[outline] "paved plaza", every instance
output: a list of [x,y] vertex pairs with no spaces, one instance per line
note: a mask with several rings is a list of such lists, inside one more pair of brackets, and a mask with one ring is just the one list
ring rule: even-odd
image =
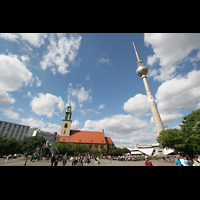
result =
[[[100,160],[100,164],[95,163],[95,159],[91,159],[89,166],[145,166],[144,163],[144,161],[116,161],[116,160],[111,162],[111,164],[109,160]],[[4,162],[7,160],[3,158],[0,158],[0,166],[24,166],[25,160],[11,159],[7,162]],[[174,160],[171,161],[173,162],[165,161],[161,159],[162,160],[151,160],[153,166],[175,166]],[[27,160],[27,166],[50,166],[50,161],[46,160],[40,161],[34,160],[34,162],[32,162],[29,160]],[[58,161],[58,166],[62,166],[62,161]],[[71,166],[71,162],[67,162],[66,166]],[[85,162],[82,166],[86,166]]]

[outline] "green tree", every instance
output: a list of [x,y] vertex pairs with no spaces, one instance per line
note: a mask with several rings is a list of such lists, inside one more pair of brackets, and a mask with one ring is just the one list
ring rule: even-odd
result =
[[72,143],[65,143],[67,146],[67,151],[69,155],[71,155],[75,154],[75,153],[77,150],[76,146],[78,146],[76,144]]
[[76,155],[80,153],[79,150],[79,146],[75,144],[72,144],[71,147],[71,151],[74,152],[72,153]]
[[100,151],[97,150],[97,147],[95,147],[94,151],[93,149],[93,154],[95,157],[100,155]]
[[107,151],[104,147],[103,149],[102,147],[101,152],[103,155],[103,157],[106,152],[107,154]]
[[117,147],[119,148],[114,149],[113,152],[114,150],[113,155],[118,156],[122,156],[122,152],[121,148]]
[[114,152],[115,148],[113,147],[109,147],[107,151],[108,153],[108,155],[115,155],[112,153],[116,153]]
[[131,153],[131,151],[126,148],[122,148],[121,150],[122,154],[129,153]]
[[18,153],[23,153],[28,152],[28,154],[31,154],[35,152],[36,150],[36,148],[41,147],[42,147],[42,146],[46,141],[42,135],[38,135],[31,137],[27,137],[20,141],[19,140],[19,144],[17,148],[18,149]]
[[90,151],[89,147],[85,144],[81,145],[79,147],[79,152],[82,153],[86,153]]
[[181,151],[185,152],[186,150],[188,151],[187,147],[188,135],[184,132],[177,129],[169,129],[161,131],[159,137],[158,136],[157,140],[161,145],[163,147],[173,148],[177,151]]
[[181,130],[175,129],[169,129],[161,131],[161,132],[157,140],[160,144],[164,147],[174,148],[176,151],[180,151],[190,155],[194,153],[200,153],[200,109],[196,109],[198,110],[193,111],[188,115],[184,116],[183,119],[181,126],[180,124]]
[[63,155],[66,154],[66,151],[68,155],[79,154],[80,152],[80,154],[89,152],[90,149],[89,148],[86,144],[80,145],[79,145],[72,143],[64,143],[59,141],[55,141],[53,145],[51,146],[56,147],[57,147],[61,155],[62,153]]
[[189,134],[194,134],[194,132],[200,134],[200,109],[196,109],[198,110],[193,111],[188,115],[184,116],[183,119],[181,126],[180,124],[182,131],[183,131]]
[[4,155],[17,153],[17,147],[19,142],[14,138],[12,137],[0,136],[0,155]]
[[68,149],[66,143],[61,142],[59,141],[55,141],[53,145],[52,146],[52,147],[56,147],[58,149],[59,153],[64,155],[67,151]]

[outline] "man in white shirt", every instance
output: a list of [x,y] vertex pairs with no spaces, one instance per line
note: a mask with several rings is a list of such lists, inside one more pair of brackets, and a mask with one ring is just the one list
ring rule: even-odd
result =
[[182,156],[181,157],[180,161],[183,167],[184,166],[185,166],[184,160]]

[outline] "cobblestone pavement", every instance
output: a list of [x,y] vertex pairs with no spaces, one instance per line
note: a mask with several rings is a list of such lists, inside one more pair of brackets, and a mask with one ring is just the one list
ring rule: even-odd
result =
[[[100,160],[100,164],[95,163],[94,159],[91,159],[89,166],[145,166],[144,161],[111,161],[111,164],[109,160]],[[7,162],[4,162],[7,160],[3,158],[0,158],[0,166],[24,166],[25,160],[11,159]],[[32,162],[29,160],[27,160],[27,162],[26,166],[50,166],[50,161],[45,160],[41,161],[34,160],[34,162]],[[166,161],[162,160],[151,160],[153,166],[175,166],[174,159],[172,162]],[[58,166],[62,166],[62,161],[60,161],[59,163],[58,161]],[[66,166],[71,166],[71,162],[67,162]],[[86,166],[85,162],[82,166]]]

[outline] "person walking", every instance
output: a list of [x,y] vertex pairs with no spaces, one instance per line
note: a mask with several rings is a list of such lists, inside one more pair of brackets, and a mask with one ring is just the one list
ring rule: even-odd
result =
[[83,166],[83,157],[81,157],[80,160],[81,162],[81,166]]
[[183,167],[184,165],[185,167],[185,163],[183,158],[182,155],[180,161]]
[[51,161],[51,165],[49,166],[53,166],[53,164],[55,161],[55,154],[56,153],[52,154]]
[[78,166],[81,166],[81,157],[79,155],[78,160]]
[[200,163],[197,158],[195,158],[193,159],[194,163],[193,166],[200,166]]
[[179,154],[178,156],[177,154],[175,162],[176,166],[182,166],[179,158]]
[[99,157],[97,157],[97,164],[99,165],[100,164]]
[[39,153],[37,156],[37,159],[39,162],[40,158]]
[[86,166],[89,166],[90,160],[88,155],[86,162]]
[[32,153],[31,160],[29,161],[34,162],[33,159],[34,159],[34,155]]
[[66,159],[67,161],[66,156],[64,156],[63,159],[63,166],[67,165],[66,164]]
[[151,162],[152,161],[148,161],[148,156],[145,156],[145,161],[146,159],[145,164],[145,166],[153,166]]
[[192,159],[192,157],[190,157],[188,163],[187,161],[188,166],[193,166],[194,162]]
[[58,164],[59,156],[57,154],[55,158],[55,162],[54,166],[57,166]]
[[4,162],[6,162],[11,158],[11,154],[7,156],[7,160]]
[[188,157],[185,157],[184,160],[185,166],[188,166]]
[[72,157],[72,166],[75,166],[75,157]]

